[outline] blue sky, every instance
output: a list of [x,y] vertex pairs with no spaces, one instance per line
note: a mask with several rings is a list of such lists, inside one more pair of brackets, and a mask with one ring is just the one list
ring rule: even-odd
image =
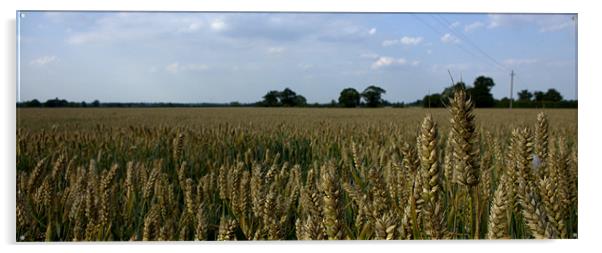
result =
[[537,90],[557,89],[565,98],[576,99],[576,24],[571,15],[448,14],[337,14],[315,13],[205,13],[83,12],[23,12],[18,17],[20,32],[20,84],[18,94],[22,101],[36,98],[43,101],[56,97],[74,101],[135,102],[258,102],[268,90],[281,90],[288,87],[307,98],[308,102],[328,102],[337,98],[342,88],[353,87],[360,91],[370,85],[380,86],[388,92],[383,97],[390,101],[413,102],[428,93],[439,92],[450,83],[448,69],[456,80],[462,79],[470,85],[479,74],[492,77],[496,84],[492,91],[495,98],[509,96],[510,70],[516,71],[514,94],[522,89]]

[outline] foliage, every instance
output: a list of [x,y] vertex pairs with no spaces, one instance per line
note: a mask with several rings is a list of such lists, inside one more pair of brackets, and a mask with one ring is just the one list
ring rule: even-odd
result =
[[298,95],[292,90],[286,87],[283,91],[279,91],[273,90],[268,92],[263,98],[264,100],[260,103],[264,106],[270,107],[281,106],[289,107],[302,106],[306,105],[307,102],[305,97]]
[[533,94],[527,90],[520,90],[522,91],[518,92],[518,100],[523,102],[527,102],[532,100]]
[[338,103],[345,107],[351,108],[356,107],[360,105],[360,93],[356,90],[353,88],[347,88],[342,90],[338,99]]
[[467,89],[476,107],[481,108],[486,108],[494,106],[494,99],[491,93],[491,89],[495,84],[492,78],[483,76],[478,76],[475,80],[471,88]]
[[387,92],[383,89],[377,86],[371,85],[366,88],[361,94],[361,95],[365,102],[367,107],[377,107],[382,106],[383,102],[381,95]]

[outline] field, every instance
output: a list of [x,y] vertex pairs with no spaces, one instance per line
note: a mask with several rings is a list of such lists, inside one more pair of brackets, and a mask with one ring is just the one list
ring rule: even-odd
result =
[[176,240],[439,239],[562,238],[577,238],[577,110],[477,109],[458,103],[450,109],[392,109],[227,108],[71,109],[17,109],[17,172],[16,241]]

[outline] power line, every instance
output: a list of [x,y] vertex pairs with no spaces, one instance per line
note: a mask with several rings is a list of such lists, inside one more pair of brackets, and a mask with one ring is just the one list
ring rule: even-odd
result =
[[[483,50],[467,36],[460,32],[454,34],[458,35],[464,39],[482,54],[503,69],[507,71],[508,69],[502,64],[493,57],[487,53]],[[444,17],[440,15],[436,15],[447,24],[450,25],[447,27],[451,26],[450,22]]]
[[[414,14],[412,14],[413,17],[422,23],[428,28],[438,35],[443,35],[444,33],[427,22],[418,16]],[[453,44],[457,47],[466,53],[472,56],[477,59],[482,59],[483,57],[471,51],[464,47],[459,44]],[[490,64],[494,67],[496,67],[501,68],[495,64],[492,64],[492,62],[485,60],[486,63]],[[507,71],[506,69],[502,67],[505,71]]]
[[[439,35],[443,35],[444,33],[439,30],[428,23],[421,18],[414,14],[412,14],[413,17],[422,23],[430,29],[436,34]],[[458,44],[453,44],[465,52],[471,55],[476,58],[480,58],[479,56],[463,47]]]
[[[467,36],[460,32],[456,32],[455,29],[451,28],[451,23],[446,19],[443,16],[439,15],[435,16],[433,15],[434,19],[454,34],[455,36],[460,37],[467,42],[475,49],[478,51],[489,60],[496,66],[501,69],[505,71],[509,70],[502,64],[498,62],[498,61],[483,50]],[[446,23],[445,24],[441,22],[441,20]]]

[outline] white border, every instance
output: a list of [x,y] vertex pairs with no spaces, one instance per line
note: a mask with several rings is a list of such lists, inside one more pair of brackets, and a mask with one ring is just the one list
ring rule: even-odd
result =
[[[602,227],[598,213],[602,210],[600,206],[600,162],[595,160],[600,142],[599,125],[599,105],[602,81],[600,77],[600,39],[599,26],[602,22],[599,8],[595,8],[595,1],[566,1],[560,0],[548,1],[526,0],[521,1],[501,0],[474,1],[462,0],[449,1],[445,0],[394,1],[376,0],[368,1],[346,0],[296,1],[271,0],[187,1],[180,0],[127,2],[122,0],[107,0],[94,2],[59,0],[53,1],[35,0],[1,0],[2,46],[1,76],[4,80],[2,87],[2,114],[0,155],[2,163],[2,206],[0,210],[2,252],[38,252],[42,251],[75,252],[140,251],[149,252],[183,251],[235,252],[293,251],[298,252],[314,251],[363,252],[386,251],[391,250],[409,252],[435,251],[442,252],[463,252],[475,250],[506,253],[510,251],[529,252],[568,252],[599,248],[598,236]],[[528,241],[475,242],[457,241],[436,242],[432,241],[418,242],[284,242],[223,244],[214,242],[208,243],[166,243],[137,244],[119,243],[97,244],[84,243],[76,244],[15,244],[15,192],[15,129],[16,59],[15,26],[16,10],[135,10],[158,11],[299,11],[356,12],[515,12],[578,13],[579,17],[579,90],[579,219],[579,240],[573,240],[540,242]]]

